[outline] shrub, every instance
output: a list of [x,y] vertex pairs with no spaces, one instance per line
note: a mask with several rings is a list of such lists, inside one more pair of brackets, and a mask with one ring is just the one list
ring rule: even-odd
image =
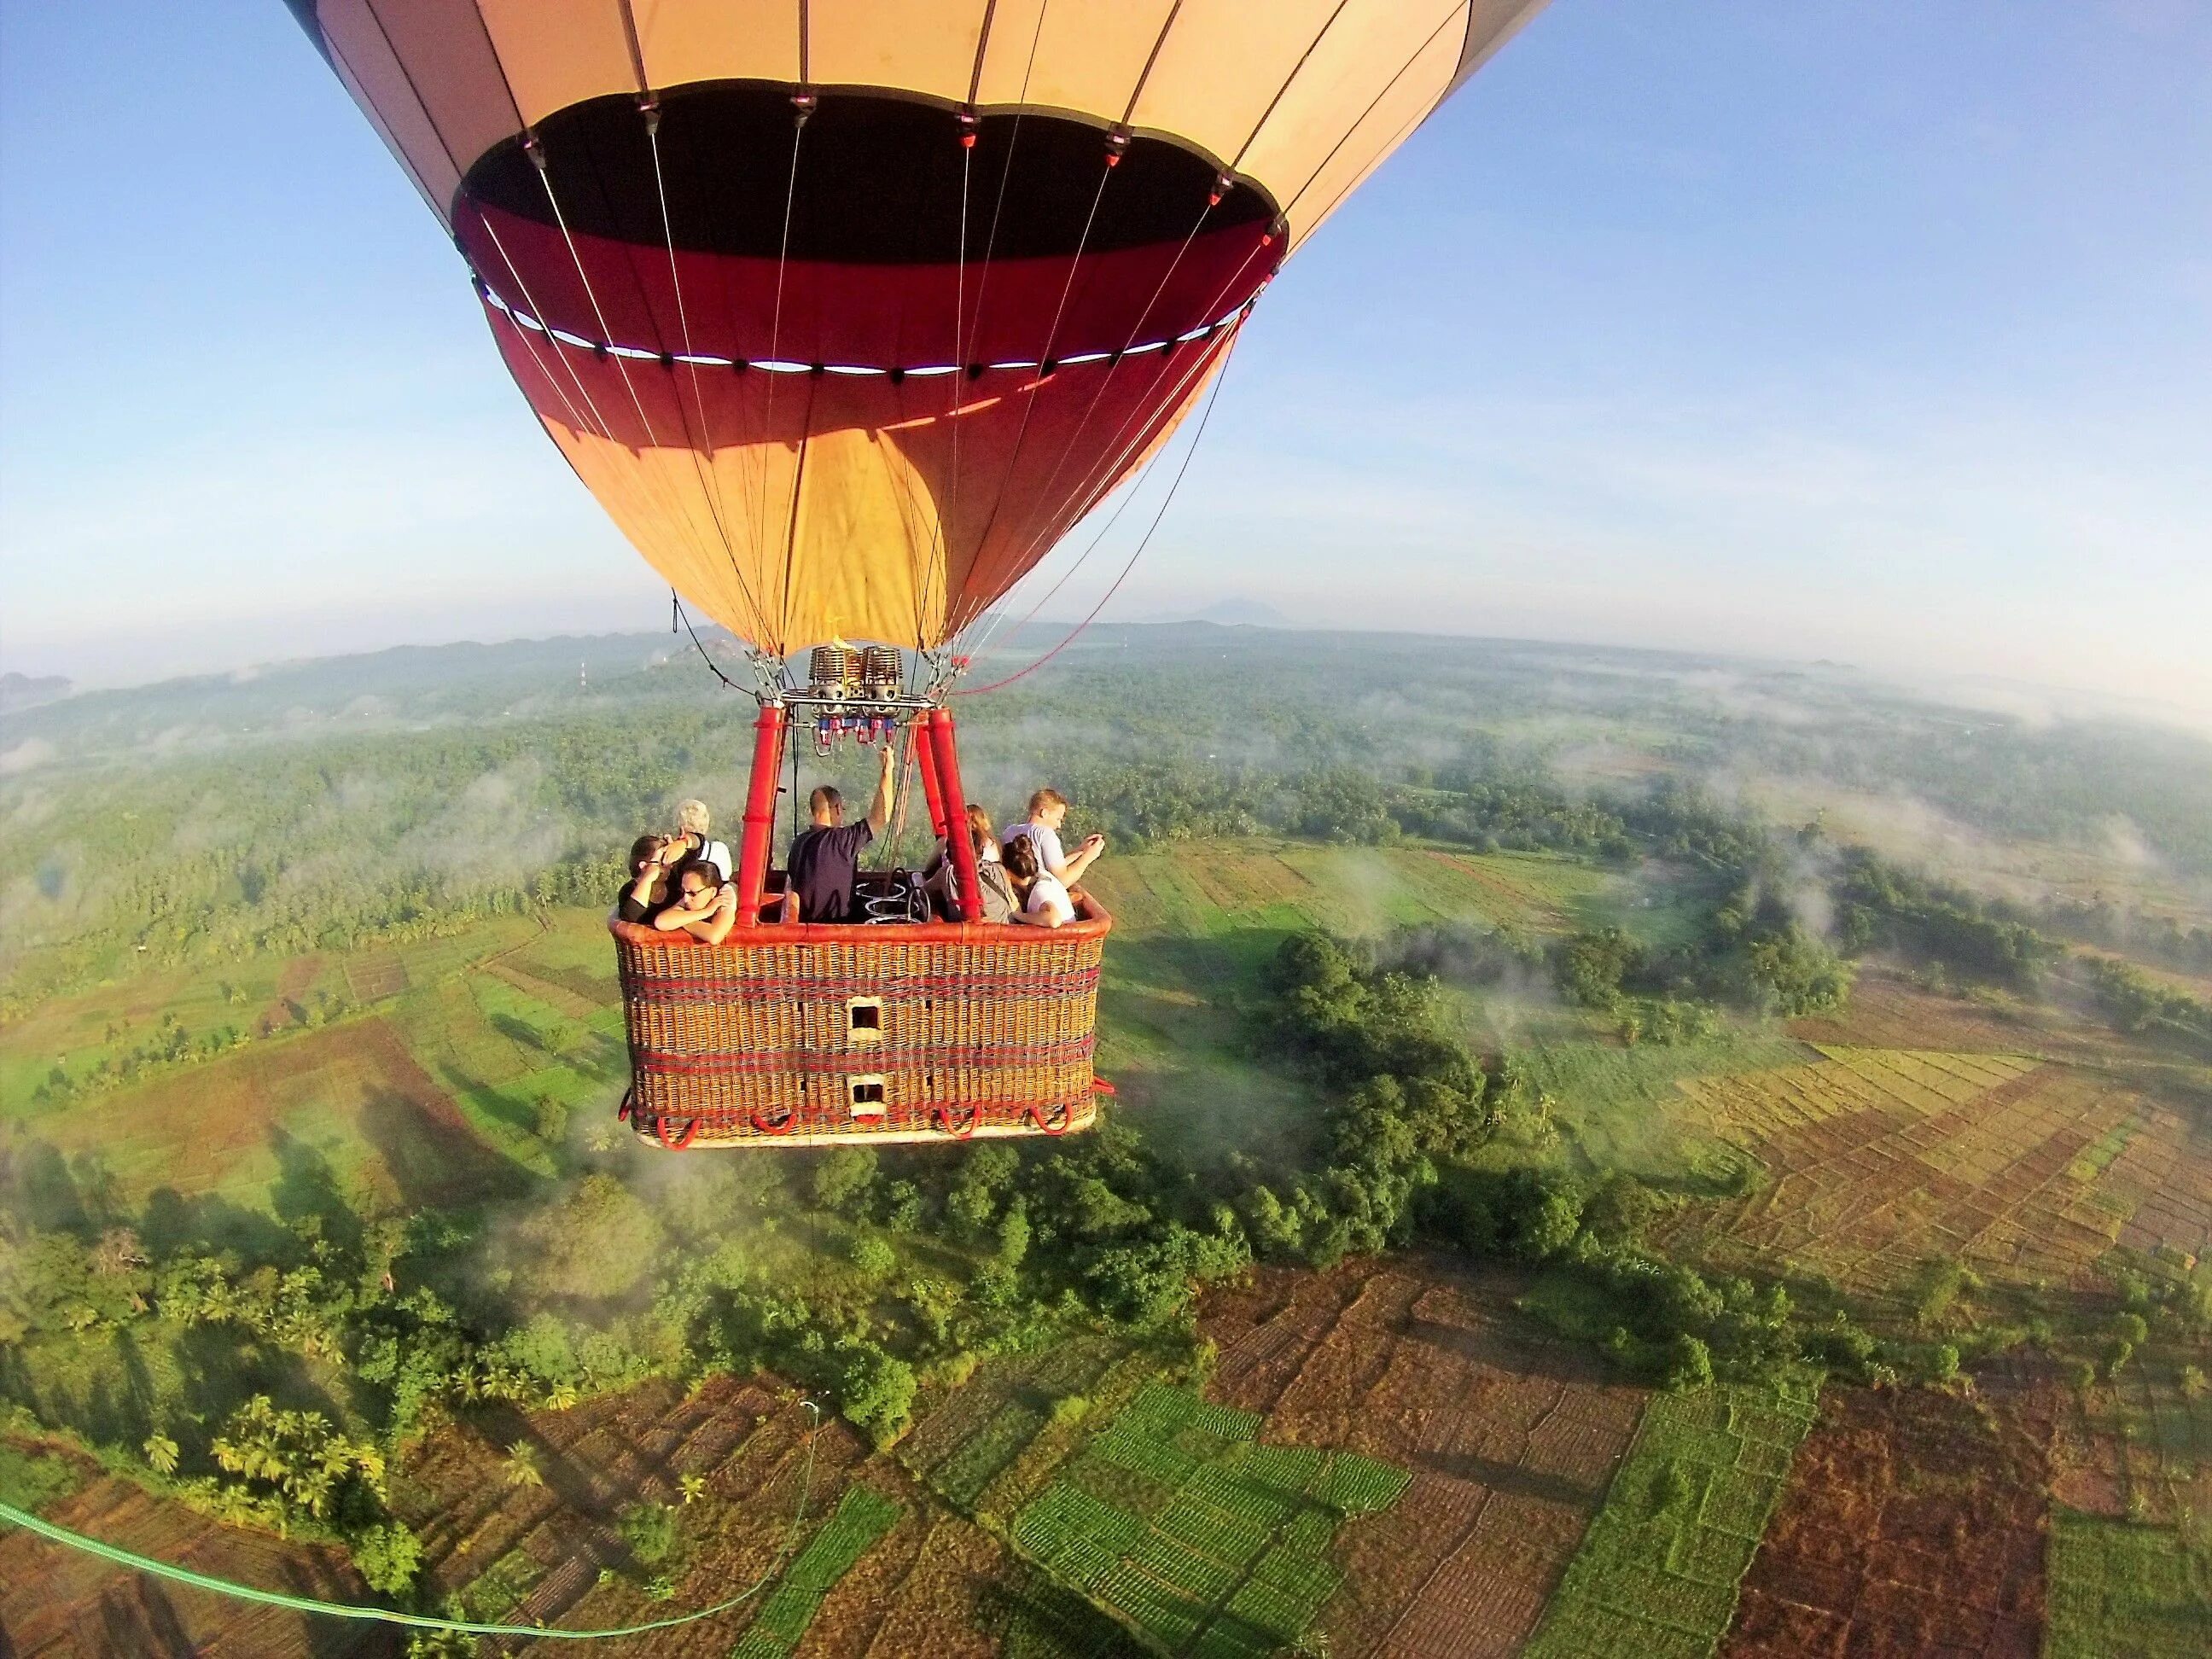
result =
[[1666,1364],[1662,1381],[1664,1388],[1672,1392],[1690,1392],[1710,1386],[1715,1378],[1708,1346],[1698,1337],[1684,1333],[1676,1335],[1668,1346]]
[[420,1565],[422,1547],[419,1538],[404,1524],[396,1522],[368,1527],[350,1543],[349,1553],[356,1566],[370,1587],[388,1595],[399,1595],[413,1583]]
[[648,1500],[637,1503],[621,1511],[615,1528],[637,1561],[649,1566],[665,1560],[674,1550],[678,1538],[676,1510],[666,1504]]

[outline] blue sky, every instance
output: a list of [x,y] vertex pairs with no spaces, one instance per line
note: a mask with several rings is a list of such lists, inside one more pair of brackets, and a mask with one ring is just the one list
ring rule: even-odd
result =
[[[1143,617],[1238,595],[1267,599],[1294,620],[1844,659],[1887,672],[2044,681],[2212,709],[2212,9],[2199,0],[1953,0],[1929,7],[1833,0],[1557,0],[1287,268],[1245,335],[1203,448],[1161,533],[1109,616]],[[575,483],[504,377],[452,249],[277,0],[0,2],[0,663],[106,681],[388,642],[659,625],[665,596]],[[1053,609],[1087,610],[1144,514],[1135,514]]]

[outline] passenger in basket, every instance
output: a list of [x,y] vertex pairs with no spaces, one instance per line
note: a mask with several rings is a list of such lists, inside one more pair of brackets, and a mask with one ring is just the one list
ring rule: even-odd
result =
[[730,880],[734,867],[727,843],[710,837],[710,814],[706,804],[692,798],[681,802],[677,809],[678,830],[671,839],[671,867],[680,870],[683,865],[696,860],[713,863],[722,882]]
[[714,865],[702,860],[684,865],[678,878],[681,884],[678,900],[655,917],[652,925],[658,931],[681,931],[696,939],[716,945],[723,942],[736,923],[738,895],[734,884],[720,879]]
[[[985,809],[971,802],[965,811],[965,826],[975,854],[981,902],[981,921],[996,923],[1010,922],[1017,905],[1000,855],[1000,845]],[[924,872],[924,884],[937,914],[956,920],[958,916],[957,867],[950,855],[949,843],[941,842],[937,854]]]
[[1009,919],[1018,923],[1055,929],[1076,920],[1073,901],[1064,883],[1041,867],[1034,836],[1009,837],[1003,848],[1004,866],[1023,904]]
[[860,855],[886,829],[895,801],[894,744],[882,745],[878,782],[866,819],[848,825],[843,822],[844,805],[841,792],[830,785],[816,788],[809,800],[812,825],[795,837],[790,850],[784,919],[811,923],[845,923],[857,919],[856,891]]
[[674,887],[670,867],[677,857],[671,850],[668,838],[655,834],[639,837],[633,844],[630,855],[631,880],[624,884],[618,896],[617,911],[620,920],[628,923],[651,926],[658,914],[668,906]]
[[1009,848],[1017,839],[1030,839],[1035,842],[1041,872],[1054,878],[1066,888],[1073,888],[1105,849],[1105,836],[1095,833],[1086,837],[1072,855],[1064,852],[1059,832],[1067,814],[1068,802],[1055,791],[1048,787],[1038,790],[1030,799],[1026,820],[1010,828],[1005,837]]

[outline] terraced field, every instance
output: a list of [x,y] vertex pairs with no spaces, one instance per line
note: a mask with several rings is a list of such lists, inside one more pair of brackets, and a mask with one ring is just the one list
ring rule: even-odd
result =
[[1644,1392],[1612,1383],[1585,1354],[1532,1336],[1510,1307],[1510,1283],[1469,1279],[1424,1264],[1362,1264],[1322,1275],[1261,1271],[1251,1289],[1209,1297],[1203,1328],[1221,1347],[1210,1396],[1262,1416],[1262,1443],[1349,1448],[1413,1472],[1405,1496],[1389,1510],[1351,1522],[1338,1541],[1346,1587],[1322,1620],[1334,1651],[1349,1655],[1500,1655],[1514,1653],[1536,1622],[1635,1429]]
[[2212,1186],[2178,1118],[2097,1074],[2015,1055],[1829,1048],[1815,1064],[1684,1082],[1680,1085],[1711,1130],[1757,1161],[1773,1180],[1711,1224],[1691,1223],[1718,1260],[1828,1273],[1850,1291],[1887,1297],[1928,1260],[1967,1259],[1983,1272],[2016,1282],[2078,1280],[2118,1241],[2197,1255],[2212,1240]]

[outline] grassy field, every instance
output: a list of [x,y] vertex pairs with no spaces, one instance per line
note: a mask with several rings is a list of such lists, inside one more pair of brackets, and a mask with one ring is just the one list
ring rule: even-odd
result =
[[1740,1582],[1759,1546],[1797,1444],[1806,1433],[1814,1408],[1810,1385],[1776,1392],[1721,1384],[1689,1395],[1655,1397],[1628,1456],[1525,1653],[1535,1659],[1701,1659],[1711,1653],[1734,1619]]
[[2212,1574],[2203,1558],[2182,1547],[2172,1531],[2060,1510],[2052,1518],[2050,1538],[2048,1622],[2044,1653],[2051,1659],[2106,1659],[2125,1654],[2135,1659],[2198,1659],[2212,1644]]
[[1343,1519],[1388,1509],[1405,1490],[1407,1476],[1394,1467],[1347,1452],[1254,1443],[1261,1418],[1211,1405],[1186,1390],[1151,1385],[1016,1516],[1010,1534],[1017,1547],[1166,1652],[1227,1659],[1263,1656],[1297,1644],[1342,1582],[1329,1547]]

